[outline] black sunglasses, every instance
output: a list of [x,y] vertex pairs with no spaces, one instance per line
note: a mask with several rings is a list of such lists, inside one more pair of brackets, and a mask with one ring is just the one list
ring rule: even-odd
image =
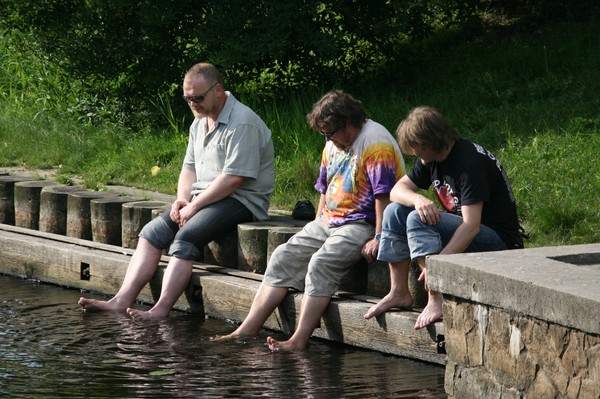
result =
[[182,95],[183,99],[188,103],[194,102],[192,103],[198,104],[202,103],[205,99],[206,95],[220,82],[217,82],[214,84],[207,90],[202,94],[198,96],[188,96]]
[[319,130],[319,133],[324,137],[328,139],[332,138],[341,128],[337,128],[332,132],[325,132],[321,130]]

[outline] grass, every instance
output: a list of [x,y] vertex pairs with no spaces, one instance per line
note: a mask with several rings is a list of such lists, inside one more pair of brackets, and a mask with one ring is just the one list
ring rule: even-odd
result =
[[[400,69],[414,71],[411,76],[400,75],[383,84],[366,79],[351,90],[364,104],[373,119],[383,124],[392,132],[412,107],[426,104],[438,108],[465,136],[487,147],[502,161],[512,182],[523,224],[530,235],[527,247],[600,242],[598,195],[600,191],[600,99],[597,95],[600,89],[600,22],[586,23],[563,23],[531,32],[521,31],[514,27],[497,28],[470,39],[424,44],[413,59],[417,63]],[[99,189],[108,184],[121,184],[174,194],[187,138],[178,129],[182,121],[170,121],[172,127],[128,129],[102,122],[101,114],[94,111],[87,120],[75,119],[59,101],[67,102],[72,109],[111,109],[86,93],[81,82],[69,82],[51,62],[38,56],[36,51],[23,51],[23,38],[4,35],[0,42],[0,166],[24,166],[35,169],[58,168],[62,180],[81,175],[87,187]],[[273,132],[276,157],[276,190],[272,197],[272,207],[291,209],[296,201],[308,198],[316,203],[318,197],[313,188],[324,140],[309,129],[304,118],[324,91],[295,93],[284,100],[263,102],[240,98],[260,114]],[[152,175],[152,166],[160,166],[160,174]],[[415,161],[406,157],[408,168]]]

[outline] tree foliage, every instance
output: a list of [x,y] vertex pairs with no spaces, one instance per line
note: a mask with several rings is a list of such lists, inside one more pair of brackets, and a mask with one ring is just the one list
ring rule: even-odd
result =
[[[0,4],[0,25],[5,29],[18,29],[33,33],[41,48],[73,78],[83,81],[100,96],[114,96],[133,119],[142,119],[148,116],[148,104],[164,97],[173,98],[184,72],[194,63],[203,60],[217,65],[225,74],[229,87],[242,95],[254,95],[260,97],[278,97],[290,91],[360,82],[366,76],[396,72],[400,63],[411,61],[405,51],[406,43],[440,30],[457,29],[477,25],[483,8],[494,6],[495,0],[346,0],[328,1],[306,0],[205,0],[201,2],[189,0],[3,0]],[[507,0],[506,7],[519,11],[529,3],[548,5],[559,2],[548,0]]]

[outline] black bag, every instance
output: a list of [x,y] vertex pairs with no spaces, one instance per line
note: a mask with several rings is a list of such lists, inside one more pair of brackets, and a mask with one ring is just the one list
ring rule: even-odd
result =
[[292,213],[292,217],[295,219],[304,220],[314,220],[316,216],[315,209],[310,200],[304,200],[302,201],[298,201],[295,206]]

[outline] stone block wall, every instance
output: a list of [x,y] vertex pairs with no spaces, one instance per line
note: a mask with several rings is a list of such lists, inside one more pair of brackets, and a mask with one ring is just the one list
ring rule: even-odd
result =
[[492,398],[503,399],[524,398],[541,399],[554,398],[600,399],[600,336],[503,309],[451,296],[444,295],[444,318],[447,358],[445,388],[450,398],[472,399]]

